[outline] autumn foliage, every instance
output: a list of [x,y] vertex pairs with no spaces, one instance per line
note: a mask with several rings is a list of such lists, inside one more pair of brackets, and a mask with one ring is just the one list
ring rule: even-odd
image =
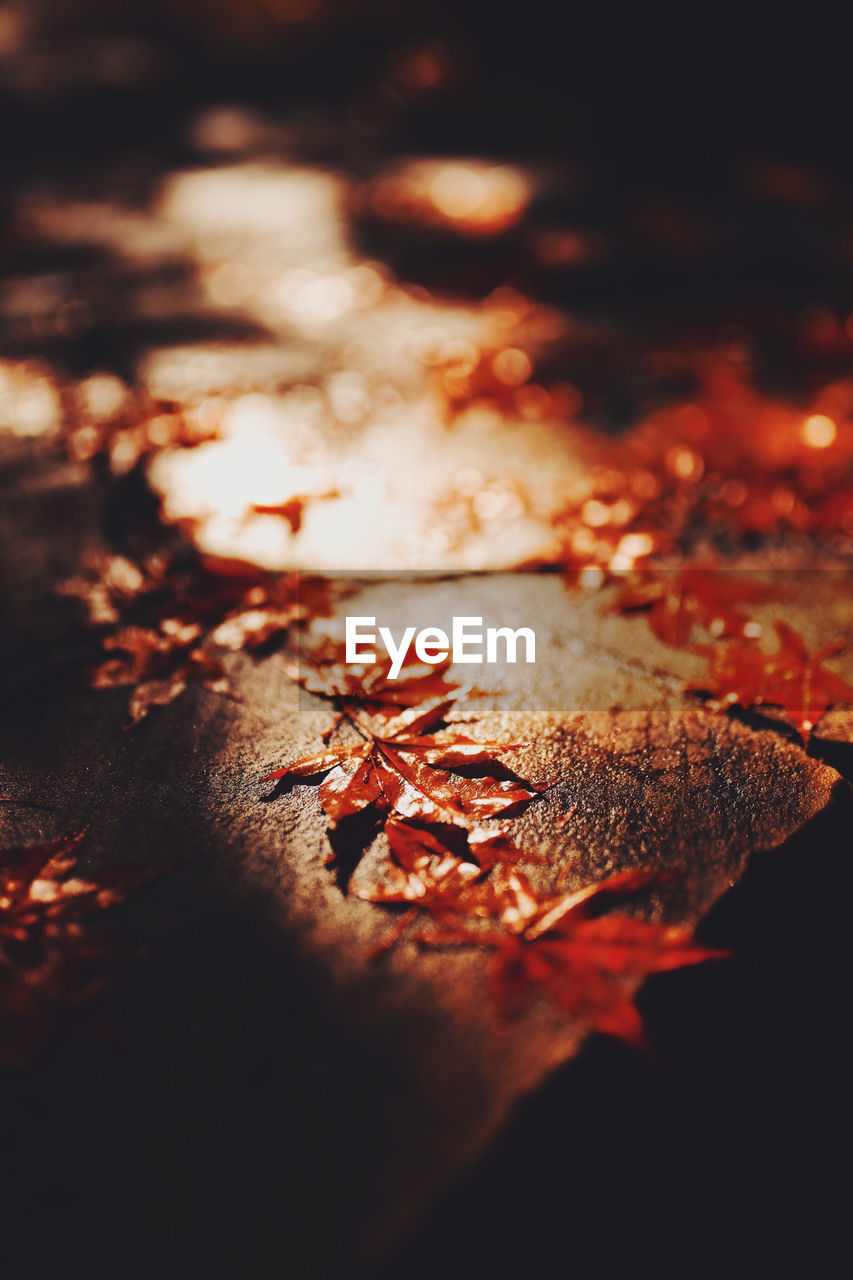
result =
[[150,876],[142,869],[114,866],[84,873],[78,869],[78,849],[86,830],[82,830],[46,843],[0,849],[0,1061],[12,1063],[26,1062],[44,1046],[64,1012],[87,1004],[109,984],[110,964],[117,954],[116,941],[93,927],[97,915],[123,902],[131,891]]
[[377,951],[393,946],[415,921],[429,921],[411,936],[421,946],[469,945],[488,949],[491,957],[491,986],[501,1015],[512,1016],[540,995],[587,1026],[642,1045],[645,1037],[632,996],[640,980],[648,974],[701,961],[721,954],[695,944],[689,931],[622,915],[594,916],[592,908],[610,895],[628,895],[663,878],[654,872],[623,872],[576,892],[553,894],[538,889],[516,864],[540,861],[516,846],[505,823],[548,789],[524,782],[499,761],[518,744],[481,741],[457,732],[444,722],[457,697],[441,669],[414,672],[399,686],[390,683],[382,666],[357,674],[332,662],[300,674],[301,681],[335,703],[339,713],[332,732],[345,724],[358,738],[276,769],[267,779],[288,784],[317,781],[333,850],[361,848],[382,831],[387,851],[383,865],[372,878],[360,877],[352,890],[365,901],[409,906]]
[[407,824],[416,824],[444,849],[459,848],[460,840],[473,861],[485,866],[516,852],[503,832],[483,824],[489,819],[518,813],[539,794],[539,788],[527,785],[498,760],[498,754],[511,754],[513,744],[483,742],[445,727],[446,717],[456,700],[456,688],[445,676],[446,665],[411,670],[405,679],[391,682],[383,665],[368,670],[361,676],[334,663],[303,678],[310,688],[321,689],[339,708],[335,727],[346,725],[355,738],[275,770],[268,779],[286,783],[323,777],[319,795],[335,845],[345,848],[374,834],[393,819],[405,818]]
[[778,641],[777,651],[769,653],[759,646],[738,639],[706,649],[709,665],[709,678],[693,681],[687,688],[710,695],[710,705],[717,711],[737,706],[744,709],[771,707],[780,708],[807,746],[813,732],[823,715],[832,705],[853,702],[853,686],[824,666],[825,660],[845,648],[843,640],[830,643],[811,653],[798,633],[786,623],[778,620],[775,624]]
[[62,593],[84,602],[91,626],[99,637],[102,656],[89,670],[91,688],[131,687],[130,724],[138,723],[153,707],[171,704],[193,681],[220,694],[230,693],[230,684],[221,660],[224,651],[260,651],[310,615],[323,612],[330,596],[327,583],[297,574],[267,575],[248,565],[188,555],[154,554],[140,565],[122,556],[94,552],[87,557],[82,572],[62,585]]
[[[427,666],[408,659],[402,678],[391,681],[386,665],[348,666],[335,642],[320,642],[300,665],[291,661],[293,633],[332,608],[332,584],[292,572],[270,573],[242,563],[215,561],[188,548],[133,559],[94,551],[61,590],[83,602],[98,652],[86,676],[92,688],[128,687],[130,724],[175,701],[191,683],[229,695],[228,653],[285,651],[286,671],[309,693],[331,704],[335,718],[318,749],[269,773],[279,790],[315,785],[327,823],[331,864],[343,890],[398,914],[382,951],[405,935],[420,946],[466,945],[487,951],[496,1006],[509,1017],[540,995],[583,1024],[641,1044],[642,1030],[632,997],[642,976],[711,957],[686,931],[601,907],[625,900],[660,882],[655,872],[621,873],[567,894],[545,887],[508,823],[550,789],[519,776],[512,766],[518,742],[482,740],[453,721],[470,692],[452,681],[448,662]],[[843,381],[823,388],[806,412],[759,395],[737,363],[715,355],[684,351],[670,356],[675,372],[693,379],[695,395],[643,417],[619,440],[596,439],[593,458],[573,492],[547,512],[509,476],[482,482],[490,503],[542,521],[546,543],[526,565],[558,568],[571,586],[587,571],[613,590],[601,610],[647,621],[658,641],[704,656],[708,675],[686,684],[713,712],[774,710],[796,730],[805,748],[828,708],[853,701],[853,687],[824,664],[843,646],[826,644],[814,652],[786,622],[776,620],[777,649],[768,651],[756,609],[780,598],[769,584],[720,571],[728,556],[752,540],[788,535],[840,545],[853,534],[853,388]],[[20,870],[7,872],[2,1010],[15,1021],[30,1002],[60,1005],[71,990],[70,947],[84,903],[107,905],[106,890],[74,889],[72,844],[22,852]],[[463,366],[433,361],[449,428],[464,409],[483,404],[524,417],[542,410],[571,417],[578,405],[562,383],[533,382],[537,343],[482,348]],[[77,459],[103,457],[117,474],[163,448],[190,447],[218,436],[218,421],[151,405],[127,405],[109,429],[70,432],[67,445]],[[250,514],[278,517],[297,537],[308,503],[339,499],[338,488],[285,492],[281,503],[253,503]],[[461,539],[478,523],[482,495],[465,489],[462,517],[455,492],[436,507],[436,519],[453,516]],[[23,943],[46,956],[25,981],[8,956]],[[514,324],[536,308],[523,300]]]

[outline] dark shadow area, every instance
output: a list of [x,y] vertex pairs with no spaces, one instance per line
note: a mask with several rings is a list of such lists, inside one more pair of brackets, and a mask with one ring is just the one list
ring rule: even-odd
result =
[[481,1166],[447,1195],[378,1275],[445,1276],[544,1274],[606,1280],[629,1276],[681,1277],[842,1275],[849,1247],[845,1161],[851,1135],[848,1037],[841,993],[850,975],[848,905],[853,879],[849,836],[853,805],[848,787],[841,786],[834,804],[782,849],[754,857],[742,881],[710,912],[699,933],[705,942],[731,950],[731,960],[654,979],[640,998],[657,1058],[651,1062],[602,1037],[592,1041],[580,1058],[517,1109],[511,1125]]

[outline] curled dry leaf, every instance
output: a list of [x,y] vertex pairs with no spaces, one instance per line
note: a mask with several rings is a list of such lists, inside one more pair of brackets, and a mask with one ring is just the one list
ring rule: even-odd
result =
[[662,880],[654,871],[621,872],[576,892],[554,897],[539,896],[526,878],[514,868],[500,867],[485,882],[461,887],[455,899],[433,914],[437,927],[419,937],[421,945],[475,944],[492,950],[491,984],[494,997],[505,1018],[517,1015],[536,997],[544,995],[551,1003],[584,1024],[643,1048],[645,1041],[643,1024],[633,999],[638,983],[648,975],[724,956],[723,952],[698,945],[688,929],[649,922],[624,914],[590,915],[602,897],[625,895]]
[[702,628],[716,638],[734,636],[756,636],[761,633],[758,624],[737,606],[773,599],[774,593],[768,585],[744,580],[732,573],[724,574],[699,567],[677,570],[638,571],[623,585],[612,605],[614,611],[625,614],[644,612],[654,632],[663,642],[675,646],[685,645],[691,638],[695,628]]
[[336,640],[327,639],[313,649],[304,661],[287,665],[288,675],[308,692],[333,702],[340,710],[353,709],[365,715],[387,718],[396,716],[402,709],[418,706],[430,700],[446,700],[446,709],[451,705],[461,685],[445,678],[451,663],[449,657],[433,664],[421,663],[410,649],[405,657],[400,671],[407,673],[394,680],[390,679],[391,660],[387,659],[370,665],[345,663],[345,645]]
[[853,702],[853,686],[823,666],[826,659],[845,648],[843,641],[828,644],[811,654],[800,635],[784,622],[776,621],[775,627],[779,642],[778,650],[769,654],[757,645],[740,638],[706,649],[709,662],[709,678],[691,682],[686,689],[710,695],[710,704],[714,710],[725,710],[736,705],[746,709],[769,705],[781,708],[806,745],[825,711],[836,704]]
[[86,558],[82,572],[61,586],[61,593],[83,600],[106,657],[90,673],[92,688],[132,685],[130,723],[137,723],[154,706],[168,705],[193,681],[221,694],[230,692],[228,678],[217,651],[256,651],[284,638],[290,628],[328,609],[330,586],[324,580],[292,574],[267,574],[240,563],[162,553],[151,556],[140,566],[124,557],[95,552]]
[[89,929],[89,919],[120,903],[151,874],[137,869],[114,867],[77,875],[78,848],[85,834],[85,830],[45,843],[0,850],[0,1060],[10,1063],[26,1062],[45,1045],[64,1010],[81,1005],[99,993],[107,984],[106,963],[117,954],[114,941]]
[[[333,746],[275,771],[266,779],[292,782],[326,775],[319,792],[334,845],[338,850],[366,843],[391,818],[428,829],[433,840],[442,840],[450,853],[463,841],[465,857],[480,865],[478,853],[485,858],[508,854],[510,849],[480,825],[484,820],[497,816],[508,817],[521,811],[540,792],[498,762],[497,753],[512,750],[512,744],[480,742],[447,729],[437,734],[454,699],[440,695],[408,708],[376,730],[352,710],[353,693],[346,694],[344,718],[360,740]],[[374,706],[372,688],[366,699]]]

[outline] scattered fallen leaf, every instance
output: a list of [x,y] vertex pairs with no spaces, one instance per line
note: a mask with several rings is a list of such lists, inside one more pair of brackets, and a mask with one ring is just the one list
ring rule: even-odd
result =
[[775,627],[779,642],[778,651],[769,654],[755,644],[740,638],[706,649],[710,667],[708,679],[690,682],[686,689],[710,695],[710,704],[714,710],[725,710],[736,705],[746,709],[768,705],[781,707],[807,747],[811,735],[826,710],[836,704],[853,702],[853,686],[823,666],[825,660],[845,648],[843,640],[828,644],[811,654],[799,634],[784,622],[776,621]]
[[351,888],[357,897],[377,903],[412,903],[432,911],[474,911],[478,902],[492,901],[498,881],[495,877],[483,878],[488,872],[523,858],[528,860],[500,827],[463,828],[454,824],[405,822],[393,817],[385,820],[384,831],[388,841],[390,857],[379,873]]
[[329,639],[317,645],[300,662],[287,664],[288,675],[308,692],[332,702],[341,710],[352,709],[369,716],[394,717],[403,709],[420,705],[431,699],[446,700],[448,709],[461,686],[445,678],[451,663],[449,658],[433,664],[420,663],[410,648],[403,662],[400,677],[390,680],[391,660],[387,659],[370,665],[351,664],[345,663],[345,645],[335,640]]
[[447,829],[453,831],[453,840],[463,839],[466,857],[480,866],[479,857],[506,856],[510,849],[480,824],[488,818],[518,814],[539,792],[498,762],[496,755],[512,749],[512,744],[481,742],[450,730],[440,733],[426,732],[440,727],[453,699],[438,697],[410,707],[382,726],[381,733],[347,710],[345,720],[358,735],[358,740],[331,747],[272,772],[267,779],[289,782],[325,777],[319,792],[335,851],[366,845],[390,817],[428,828],[434,841],[442,832],[449,854],[453,848]]
[[11,1064],[24,1063],[45,1046],[64,1010],[84,1004],[109,985],[105,964],[117,954],[114,941],[88,927],[89,918],[124,901],[130,892],[150,876],[136,868],[114,867],[77,875],[77,850],[85,834],[83,830],[49,842],[0,850],[0,1060]]
[[137,724],[153,706],[165,706],[174,701],[193,680],[220,694],[229,693],[230,687],[226,672],[215,656],[202,647],[203,629],[197,624],[184,624],[174,619],[165,619],[158,629],[129,626],[104,638],[103,648],[118,655],[106,659],[93,669],[90,679],[91,687],[99,689],[131,685],[133,689],[129,706],[130,724]]
[[673,368],[697,382],[696,396],[649,415],[616,441],[598,442],[598,462],[562,507],[549,515],[555,536],[536,561],[564,568],[570,585],[589,567],[621,574],[663,555],[690,555],[700,537],[817,533],[829,541],[853,536],[853,388],[848,381],[822,387],[809,414],[763,395],[752,386],[747,374],[727,359],[706,353],[674,355]]
[[760,633],[761,627],[737,606],[770,599],[774,593],[768,585],[747,581],[732,573],[724,574],[697,567],[673,571],[661,570],[639,570],[623,585],[612,605],[614,611],[625,614],[644,612],[653,630],[664,643],[676,646],[685,645],[691,638],[695,628],[700,627],[715,637],[746,636],[755,639]]
[[400,856],[407,839],[457,861],[485,867],[499,857],[514,857],[515,850],[504,833],[480,826],[488,818],[517,814],[539,793],[500,762],[497,756],[513,749],[514,744],[482,742],[446,727],[446,715],[454,704],[459,686],[446,679],[447,662],[433,666],[409,661],[410,676],[391,682],[387,663],[365,668],[345,667],[338,662],[340,648],[333,642],[315,651],[314,664],[291,672],[307,690],[333,701],[338,714],[326,741],[340,724],[347,724],[357,740],[332,746],[271,773],[267,779],[288,782],[324,777],[319,793],[335,851],[366,846],[380,828],[390,823]]
[[619,913],[591,917],[590,912],[602,897],[629,894],[663,879],[654,871],[623,871],[578,891],[555,897],[539,896],[518,869],[501,866],[485,882],[462,886],[447,909],[436,915],[437,927],[419,937],[421,945],[474,944],[492,949],[491,989],[505,1018],[517,1015],[536,997],[542,995],[578,1021],[643,1048],[645,1041],[642,1020],[632,998],[638,984],[647,975],[721,957],[726,953],[696,944],[690,930],[645,921]]
[[192,681],[221,694],[230,692],[229,680],[216,650],[255,651],[283,639],[291,628],[327,609],[331,589],[325,580],[294,574],[267,574],[243,564],[165,554],[153,555],[141,566],[123,557],[93,551],[85,560],[82,572],[62,585],[61,593],[83,601],[105,657],[89,674],[94,689],[133,685],[129,723],[137,723],[154,706],[164,706],[175,700]]

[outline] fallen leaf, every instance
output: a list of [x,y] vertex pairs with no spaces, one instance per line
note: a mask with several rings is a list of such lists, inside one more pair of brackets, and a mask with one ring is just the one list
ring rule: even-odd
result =
[[227,693],[231,689],[225,671],[214,655],[202,648],[200,626],[181,623],[174,619],[165,619],[157,630],[135,626],[123,628],[103,640],[103,649],[118,654],[95,666],[89,680],[93,688],[108,688],[133,685],[129,708],[130,724],[137,724],[153,706],[165,706],[175,700],[193,680],[218,693]]
[[92,668],[89,681],[94,689],[133,685],[129,723],[136,724],[152,707],[171,704],[193,681],[218,693],[228,693],[231,686],[216,650],[254,652],[284,638],[291,628],[327,609],[331,589],[325,580],[297,574],[265,574],[246,564],[155,553],[141,566],[123,557],[94,551],[85,558],[82,572],[60,586],[60,592],[85,603],[91,626],[98,631],[101,648],[107,656]]
[[[530,883],[514,868],[501,867],[488,881],[461,887],[448,913],[438,915],[438,928],[420,936],[421,945],[474,944],[492,949],[491,986],[503,1016],[515,1017],[539,994],[582,1023],[643,1048],[645,1041],[642,1021],[632,998],[637,985],[647,975],[725,956],[724,952],[696,945],[689,929],[650,922],[617,913],[592,918],[589,913],[602,896],[628,894],[662,879],[655,871],[630,871],[618,873],[578,891],[556,897],[539,897]],[[493,927],[483,930],[483,920]]]
[[710,670],[707,680],[692,681],[686,686],[688,690],[710,694],[710,704],[714,710],[725,710],[736,705],[746,709],[768,705],[781,707],[807,747],[813,731],[828,708],[836,704],[853,702],[853,686],[823,666],[824,661],[846,647],[843,641],[828,644],[811,654],[799,634],[784,622],[776,621],[775,628],[779,641],[778,651],[769,654],[756,645],[739,638],[707,649]]
[[614,611],[625,614],[644,612],[657,637],[669,645],[680,646],[689,642],[696,626],[703,628],[714,637],[747,636],[754,638],[760,633],[760,627],[737,606],[749,602],[759,602],[773,598],[774,593],[768,585],[743,580],[731,573],[725,575],[699,567],[676,570],[639,571],[623,585],[612,605]]
[[47,1043],[64,1009],[81,1005],[104,989],[108,978],[103,965],[115,955],[115,944],[103,934],[93,934],[88,927],[89,918],[124,901],[130,892],[150,876],[136,868],[114,867],[77,875],[77,850],[85,834],[85,829],[49,842],[0,850],[0,1059],[13,1064],[26,1062]]
[[390,680],[391,659],[371,664],[346,663],[345,658],[345,644],[329,638],[317,645],[297,663],[289,663],[286,668],[289,676],[308,692],[334,702],[339,709],[354,708],[369,716],[394,717],[404,708],[418,706],[431,699],[447,700],[448,707],[461,685],[445,678],[451,662],[449,657],[433,664],[421,663],[411,648],[403,660],[400,677]]
[[[425,674],[400,681],[403,689],[398,692],[382,664],[364,674],[334,666],[314,682],[303,673],[302,684],[335,702],[341,720],[357,734],[359,740],[336,745],[276,770],[265,780],[291,782],[325,776],[318,794],[337,848],[366,844],[389,819],[395,820],[398,842],[403,838],[399,824],[417,824],[420,840],[439,840],[449,857],[459,853],[481,867],[500,853],[510,854],[510,841],[502,843],[495,831],[489,837],[480,824],[488,818],[518,814],[542,789],[529,786],[498,761],[497,754],[513,750],[513,743],[482,742],[445,727],[445,717],[455,701],[454,689],[441,672],[428,668]],[[352,833],[359,817],[357,836]]]
[[[476,913],[480,902],[492,901],[498,885],[501,868],[520,859],[537,861],[541,859],[522,853],[502,829],[487,827],[463,828],[454,824],[416,824],[389,817],[384,826],[390,856],[378,872],[349,885],[351,892],[364,900],[379,903],[412,903],[435,912]],[[496,875],[483,879],[495,867]]]
[[[499,764],[494,753],[510,749],[506,743],[484,744],[451,732],[445,737],[409,735],[406,715],[391,723],[381,737],[359,723],[362,742],[342,744],[274,771],[266,780],[295,781],[326,775],[319,793],[330,831],[347,837],[346,823],[360,814],[368,818],[371,836],[392,815],[413,823],[464,828],[473,854],[481,821],[497,816],[508,817],[518,813],[540,793]],[[432,724],[441,719],[447,706],[442,701],[412,723],[417,730],[427,715]],[[476,773],[455,772],[475,761]]]

